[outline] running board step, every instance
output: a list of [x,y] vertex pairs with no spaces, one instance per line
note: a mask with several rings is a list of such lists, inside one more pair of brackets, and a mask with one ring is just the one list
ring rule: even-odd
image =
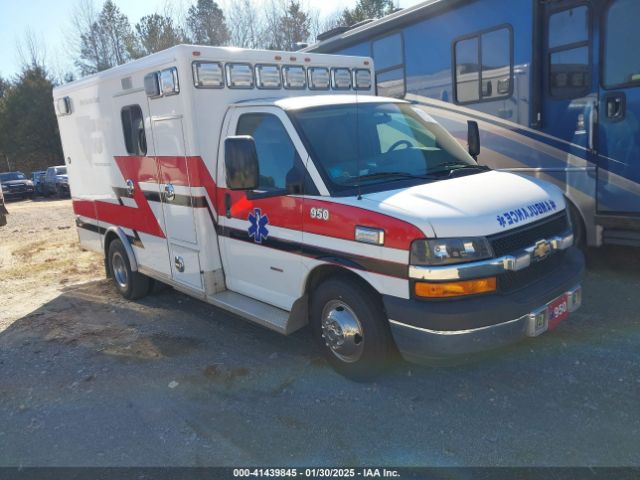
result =
[[233,292],[227,290],[207,297],[207,301],[213,305],[235,314],[253,322],[285,335],[291,332],[287,329],[289,322],[289,312],[243,295]]
[[617,229],[604,229],[603,240],[604,244],[609,244],[627,246],[640,247],[640,231],[625,230]]

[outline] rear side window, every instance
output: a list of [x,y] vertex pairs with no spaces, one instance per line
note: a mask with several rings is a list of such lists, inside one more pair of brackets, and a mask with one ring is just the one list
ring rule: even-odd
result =
[[512,33],[508,25],[476,34],[467,36],[454,42],[454,72],[455,98],[457,103],[467,103],[496,100],[509,97],[512,92],[513,65],[512,58]]
[[142,111],[139,105],[132,105],[122,108],[121,115],[125,147],[129,155],[144,156],[147,152],[146,136],[144,126],[144,120]]
[[549,93],[552,97],[561,98],[574,98],[582,96],[589,92],[591,84],[590,65],[589,18],[589,10],[586,4],[553,13],[548,18],[548,49]]
[[612,3],[606,15],[604,41],[603,83],[606,88],[611,88],[624,85],[640,85],[640,50],[637,46],[638,38],[638,19],[640,19],[640,3],[636,0],[618,0]]

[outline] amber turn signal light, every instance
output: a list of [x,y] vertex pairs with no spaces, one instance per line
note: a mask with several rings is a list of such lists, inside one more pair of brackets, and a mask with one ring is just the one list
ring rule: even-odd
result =
[[437,283],[415,282],[415,295],[420,297],[431,298],[443,298],[478,294],[492,292],[496,291],[496,277],[489,277],[487,278],[455,282]]

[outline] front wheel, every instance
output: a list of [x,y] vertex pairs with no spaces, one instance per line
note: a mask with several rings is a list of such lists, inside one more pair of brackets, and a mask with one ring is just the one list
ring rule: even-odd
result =
[[131,270],[129,259],[125,249],[122,243],[119,239],[115,239],[109,244],[108,255],[108,260],[109,274],[113,280],[116,287],[122,296],[129,300],[135,300],[143,297],[148,294],[152,286],[151,279],[144,275]]
[[341,374],[356,381],[366,381],[378,375],[383,370],[389,357],[390,347],[392,343],[386,318],[379,299],[371,292],[357,283],[341,278],[331,278],[320,285],[313,295],[311,305],[311,320],[313,336],[323,350],[324,355],[333,368]]

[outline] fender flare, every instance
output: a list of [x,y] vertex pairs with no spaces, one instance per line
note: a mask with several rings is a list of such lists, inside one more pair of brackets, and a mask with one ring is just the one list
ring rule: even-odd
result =
[[[128,257],[131,271],[138,272],[138,266],[137,261],[135,255],[128,238],[125,232],[120,227],[112,226],[106,230],[104,238],[106,239],[109,235],[111,233],[115,234],[119,239],[122,243],[124,247]],[[105,258],[107,254],[106,250],[107,245],[105,245]]]

